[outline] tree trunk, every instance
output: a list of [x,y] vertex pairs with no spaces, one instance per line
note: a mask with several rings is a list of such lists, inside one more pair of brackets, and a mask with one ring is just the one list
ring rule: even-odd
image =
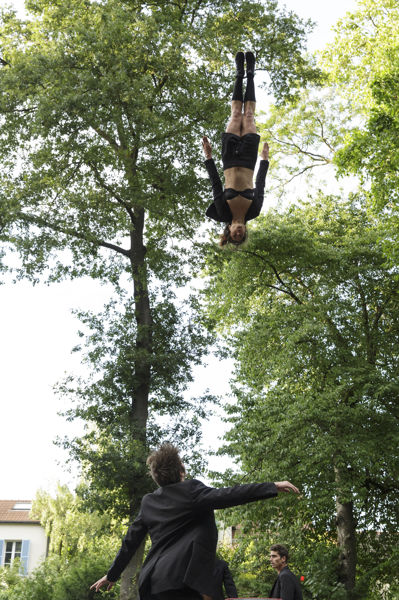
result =
[[[139,598],[138,591],[138,584],[137,582],[143,558],[145,542],[144,540],[121,575],[120,596],[120,600],[136,600]],[[131,580],[135,577],[134,581]]]
[[[148,290],[148,273],[145,259],[146,249],[143,241],[144,223],[145,213],[143,208],[135,209],[133,224],[134,228],[131,233],[131,243],[130,258],[134,290],[135,317],[137,328],[133,369],[134,373],[134,380],[131,391],[130,427],[132,441],[139,442],[136,446],[136,453],[142,452],[143,468],[142,478],[147,477],[145,463],[146,449],[146,432],[148,416],[148,404],[151,376],[152,340],[152,322],[150,302]],[[121,575],[120,600],[138,600],[138,588],[137,581],[143,559],[145,540],[141,545]],[[143,488],[142,482],[136,477],[134,481],[129,482],[129,505],[130,519],[132,520],[136,517],[141,499],[136,491]]]
[[337,538],[340,551],[339,560],[339,567],[338,578],[348,592],[351,592],[355,586],[356,566],[357,562],[356,543],[356,522],[353,513],[353,502],[340,502],[341,478],[339,468],[334,468],[336,478],[337,488],[336,511]]
[[146,249],[143,242],[144,222],[145,213],[143,208],[135,209],[134,229],[131,233],[131,263],[134,286],[134,292],[135,314],[137,326],[137,331],[135,347],[134,374],[134,386],[132,390],[132,404],[131,417],[133,430],[138,439],[145,444],[146,438],[146,428],[148,416],[148,400],[150,387],[151,373],[152,333],[152,320],[150,302],[148,290],[148,273],[145,259]]

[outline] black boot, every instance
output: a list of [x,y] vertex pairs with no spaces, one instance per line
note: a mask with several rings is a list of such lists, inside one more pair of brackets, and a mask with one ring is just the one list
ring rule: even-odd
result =
[[249,101],[256,102],[255,93],[254,79],[255,69],[255,58],[253,52],[246,52],[245,56],[246,60],[247,83],[246,90],[244,98],[244,103]]
[[236,71],[236,77],[240,77],[243,78],[244,76],[244,53],[242,52],[237,52],[236,57],[235,55]]
[[236,67],[236,75],[234,87],[233,92],[232,100],[237,100],[243,103],[243,88],[244,66],[244,52],[238,52],[235,57]]
[[253,53],[249,51],[245,53],[246,67],[247,77],[254,77],[255,73],[255,57]]

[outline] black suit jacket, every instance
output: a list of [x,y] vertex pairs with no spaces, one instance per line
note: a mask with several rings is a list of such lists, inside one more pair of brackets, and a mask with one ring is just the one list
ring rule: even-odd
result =
[[274,483],[250,484],[219,489],[207,487],[198,480],[187,480],[182,482],[161,487],[154,492],[143,497],[139,514],[128,530],[121,547],[107,575],[109,581],[116,581],[148,533],[150,534],[152,545],[141,570],[139,578],[139,590],[141,600],[151,599],[151,595],[173,589],[179,589],[186,586],[201,593],[211,595],[213,588],[213,575],[217,538],[217,531],[213,509],[226,508],[276,496],[277,489]]
[[[217,222],[232,223],[232,214],[229,205],[224,197],[224,190],[215,164],[212,158],[204,163],[211,181],[214,201],[207,209],[206,215]],[[264,199],[264,191],[266,175],[269,166],[269,162],[265,160],[261,160],[259,166],[254,189],[253,190],[253,200],[245,216],[245,222],[254,219],[260,214]]]
[[214,590],[211,595],[213,600],[224,600],[225,596],[223,592],[223,585],[228,598],[237,598],[238,594],[233,578],[226,561],[220,559],[216,559],[213,575],[213,580]]
[[276,580],[270,593],[270,598],[280,598],[283,600],[302,600],[302,592],[299,580],[290,570],[286,565],[279,574]]

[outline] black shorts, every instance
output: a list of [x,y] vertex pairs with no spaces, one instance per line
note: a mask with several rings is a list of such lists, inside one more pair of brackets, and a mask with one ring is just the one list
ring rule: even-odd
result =
[[241,137],[235,134],[226,132],[222,134],[222,152],[223,170],[237,166],[243,167],[254,170],[256,164],[260,139],[260,135],[253,133],[248,133]]

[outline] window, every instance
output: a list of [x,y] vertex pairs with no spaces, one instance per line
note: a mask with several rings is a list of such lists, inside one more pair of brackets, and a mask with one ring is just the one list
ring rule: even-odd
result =
[[4,566],[10,566],[15,558],[21,558],[22,546],[22,541],[6,541],[5,543]]
[[0,566],[10,566],[16,558],[20,560],[20,574],[25,575],[28,573],[29,560],[30,542],[29,540],[4,540],[0,539]]
[[25,510],[23,511],[29,510],[29,512],[32,508],[32,503],[30,502],[22,502],[20,503],[16,503],[12,508],[12,510]]

